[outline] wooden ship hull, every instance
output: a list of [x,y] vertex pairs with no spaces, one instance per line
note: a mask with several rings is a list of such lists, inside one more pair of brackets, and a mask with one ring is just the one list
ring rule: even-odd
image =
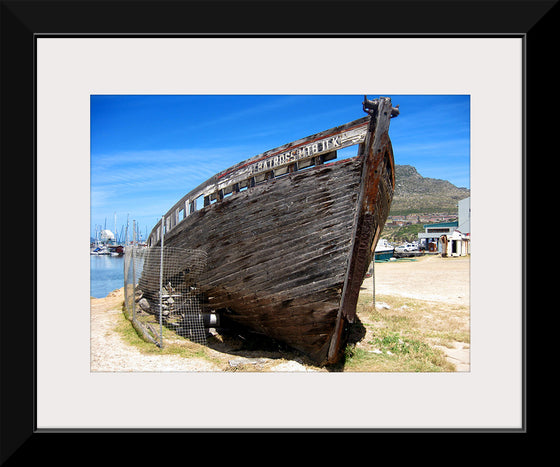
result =
[[[398,114],[389,98],[365,99],[363,106],[368,116],[338,127],[293,142],[246,160],[216,175],[186,195],[174,205],[152,231],[147,242],[151,246],[160,246],[163,233],[163,246],[205,252],[207,263],[201,288],[211,309],[219,312],[224,319],[283,342],[305,354],[318,365],[335,363],[343,352],[348,324],[354,321],[360,288],[372,260],[375,248],[390,209],[394,188],[394,165],[392,148],[388,133],[390,117]],[[334,162],[338,149],[357,144],[357,156]],[[199,198],[204,200],[203,207],[197,208]]]

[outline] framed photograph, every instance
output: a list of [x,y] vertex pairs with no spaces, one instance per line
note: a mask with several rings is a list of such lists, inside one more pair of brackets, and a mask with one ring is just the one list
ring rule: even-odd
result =
[[[249,8],[232,2],[221,4],[216,14],[225,19],[234,10],[244,19],[218,33],[212,7],[186,3],[113,2],[112,8],[100,2],[35,3],[3,1],[3,106],[2,133],[6,179],[4,232],[18,232],[18,238],[4,240],[19,246],[5,250],[5,258],[20,263],[20,245],[28,255],[26,286],[33,301],[7,291],[21,290],[22,275],[4,283],[2,322],[2,459],[27,459],[29,442],[51,433],[212,433],[301,432],[305,433],[464,432],[527,433],[526,350],[526,242],[528,137],[537,106],[528,99],[527,76],[540,75],[545,65],[536,51],[551,38],[556,3],[471,2],[419,2],[423,7],[373,2],[358,5],[327,1],[318,11],[311,2],[298,9],[300,28],[287,20],[292,8],[264,4]],[[470,371],[453,373],[310,373],[162,372],[90,371],[90,258],[87,240],[92,234],[92,96],[262,96],[365,95],[403,96],[470,96],[470,169],[472,241],[470,263]],[[171,391],[190,403],[161,403],[157,395]],[[270,31],[291,30],[293,32],[255,32],[272,17]],[[542,76],[542,86],[548,85],[551,77]],[[26,196],[25,211],[18,198]]]

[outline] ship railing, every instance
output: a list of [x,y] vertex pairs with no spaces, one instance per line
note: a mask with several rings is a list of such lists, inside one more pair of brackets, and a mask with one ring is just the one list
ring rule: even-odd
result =
[[220,202],[226,198],[271,180],[291,174],[336,159],[338,150],[360,144],[364,141],[368,130],[370,118],[365,117],[341,126],[313,135],[266,152],[242,162],[218,174],[186,195],[171,208],[156,225],[149,236],[148,245],[156,245],[162,239],[162,227],[167,234],[193,213],[199,210]]

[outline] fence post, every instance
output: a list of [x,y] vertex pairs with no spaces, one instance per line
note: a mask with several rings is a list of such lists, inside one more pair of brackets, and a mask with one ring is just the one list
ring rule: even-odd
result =
[[131,259],[132,263],[133,284],[132,291],[132,312],[133,320],[136,321],[136,304],[135,306],[136,300],[136,256],[135,245],[136,241],[135,224],[135,220],[133,220],[133,234],[132,257]]
[[163,274],[163,257],[164,239],[165,229],[164,220],[164,216],[162,216],[161,225],[161,231],[160,254],[160,272],[159,295],[159,313],[160,335],[160,348],[163,348],[163,331],[162,320],[163,310],[162,306]]
[[126,245],[124,249],[123,266],[123,280],[124,290],[125,308],[128,316],[128,304],[127,277],[127,273],[128,275],[127,266],[127,252]]
[[375,288],[375,252],[374,254],[372,264],[372,287],[373,297],[372,297],[374,312],[376,308],[376,302],[375,297],[376,293]]

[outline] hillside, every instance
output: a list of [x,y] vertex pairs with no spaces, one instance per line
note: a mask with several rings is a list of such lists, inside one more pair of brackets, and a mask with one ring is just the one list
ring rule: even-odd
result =
[[404,215],[412,213],[439,213],[444,212],[452,214],[457,212],[457,204],[459,200],[466,198],[470,196],[470,189],[457,187],[448,181],[439,179],[425,178],[418,173],[415,167],[408,165],[395,165],[396,187],[391,207],[390,215]]

